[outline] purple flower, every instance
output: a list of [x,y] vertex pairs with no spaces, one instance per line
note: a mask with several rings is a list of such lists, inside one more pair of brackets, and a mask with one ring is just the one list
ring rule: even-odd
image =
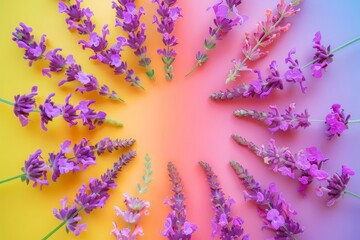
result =
[[75,144],[73,148],[74,154],[76,159],[76,163],[79,165],[82,165],[82,170],[84,170],[90,165],[96,165],[94,151],[95,151],[95,147],[93,146],[88,146],[89,140],[88,140],[85,138],[83,138],[79,144]]
[[65,140],[60,146],[61,147],[60,152],[56,154],[52,153],[49,154],[49,160],[48,160],[53,172],[52,176],[52,180],[55,182],[60,175],[63,174],[67,173],[71,171],[73,172],[81,170],[80,169],[80,167],[73,161],[65,156],[65,154],[71,150],[69,147],[71,143],[69,140]]
[[124,202],[127,208],[126,210],[122,211],[119,207],[115,206],[116,214],[116,216],[121,216],[125,222],[131,224],[137,224],[143,214],[146,215],[148,214],[148,210],[146,210],[150,207],[150,203],[141,199],[137,197],[133,197],[129,195],[125,192],[123,195],[125,199]]
[[292,56],[292,55],[296,53],[296,51],[295,49],[291,49],[288,54],[288,56],[285,60],[285,63],[290,63],[289,68],[290,69],[286,71],[284,75],[284,78],[289,82],[298,83],[300,84],[301,90],[304,94],[308,88],[303,85],[303,82],[306,80],[302,72],[297,59],[293,59]]
[[92,23],[91,18],[93,15],[92,11],[88,8],[81,8],[80,4],[83,0],[76,0],[76,4],[71,4],[73,5],[67,6],[64,2],[60,1],[59,1],[58,5],[58,9],[60,13],[65,13],[69,16],[67,17],[66,22],[69,26],[69,30],[73,29],[77,29],[78,33],[81,34],[90,34],[95,28],[95,24]]
[[56,106],[54,102],[53,103],[51,99],[55,94],[56,93],[51,93],[46,99],[44,103],[44,104],[39,106],[41,119],[41,126],[44,131],[47,131],[47,128],[44,126],[49,123],[48,122],[54,120],[52,119],[58,116],[59,116],[62,110],[60,106]]
[[282,196],[281,192],[277,191],[275,184],[270,184],[268,189],[262,189],[259,182],[255,181],[254,176],[249,175],[247,170],[237,162],[231,160],[230,164],[234,171],[245,187],[246,189],[244,193],[245,200],[250,200],[255,202],[258,208],[258,215],[263,218],[264,222],[263,229],[267,229],[274,232],[275,236],[271,239],[279,240],[290,239],[295,239],[295,235],[304,232],[303,228],[301,228],[299,223],[296,222],[291,218],[298,213],[291,209],[289,205]]
[[210,95],[210,98],[214,100],[228,100],[243,97],[241,98],[256,97],[254,96],[260,97],[264,97],[269,95],[273,90],[278,89],[283,90],[283,84],[278,72],[277,67],[277,63],[273,60],[269,66],[270,72],[269,76],[265,79],[263,79],[260,71],[256,69],[252,71],[257,74],[257,79],[253,80],[250,84],[244,83],[229,90],[217,92]]
[[101,111],[100,111],[97,113],[92,109],[88,107],[96,101],[94,100],[90,100],[88,101],[84,100],[80,102],[76,108],[76,109],[80,111],[77,118],[82,120],[83,121],[83,125],[89,125],[89,129],[91,130],[95,128],[95,126],[94,124],[100,125],[104,122],[106,115],[107,114]]
[[27,26],[22,22],[20,22],[20,28],[17,27],[15,30],[16,31],[12,33],[13,37],[12,40],[18,43],[19,47],[21,47],[24,45],[22,44],[29,45],[34,42],[34,36],[30,33],[32,32],[32,28]]
[[13,110],[16,117],[18,117],[20,121],[22,126],[26,126],[29,122],[28,117],[30,112],[33,112],[35,107],[36,107],[36,101],[34,97],[37,95],[37,86],[33,86],[30,94],[18,95],[17,94],[14,98],[15,101],[14,106],[14,110]]
[[176,36],[172,35],[175,25],[175,21],[180,17],[182,17],[181,10],[178,6],[173,6],[176,4],[176,0],[170,2],[168,1],[153,0],[153,2],[156,2],[158,6],[157,13],[159,18],[154,15],[153,19],[155,20],[152,22],[157,24],[157,31],[163,35],[162,40],[165,46],[165,49],[158,49],[157,52],[160,55],[162,55],[162,60],[165,65],[166,79],[170,80],[173,78],[171,65],[175,59],[176,51],[172,48],[177,44],[177,40]]
[[106,39],[106,36],[110,34],[109,29],[108,31],[108,26],[109,25],[105,24],[102,29],[102,36],[99,36],[97,33],[93,32],[90,33],[90,38],[88,42],[84,41],[86,40],[81,40],[77,43],[82,44],[83,49],[89,48],[93,50],[95,54],[103,51],[107,48],[108,42]]
[[74,203],[71,207],[67,207],[67,198],[65,197],[61,202],[62,208],[60,209],[53,209],[53,213],[57,219],[61,220],[62,221],[66,221],[66,230],[74,232],[77,237],[80,233],[80,232],[86,229],[86,224],[79,224],[79,222],[82,218],[78,215],[79,210]]
[[172,212],[168,214],[164,226],[165,228],[161,234],[171,240],[180,239],[186,240],[191,239],[191,235],[197,230],[197,226],[191,223],[186,220],[186,211],[184,202],[185,198],[183,191],[183,186],[181,182],[181,179],[173,163],[169,162],[167,166],[169,176],[173,186],[173,195],[170,201],[164,201],[172,208]]
[[280,130],[285,131],[292,129],[296,129],[300,127],[306,128],[306,127],[310,126],[309,115],[306,109],[301,113],[292,113],[295,108],[295,103],[291,103],[287,109],[285,109],[285,113],[280,114],[279,110],[277,106],[269,106],[270,110],[269,112],[258,112],[254,110],[241,109],[234,111],[234,115],[238,117],[245,117],[249,116],[260,121],[263,121],[267,125],[269,130],[274,133]]
[[121,156],[117,162],[114,165],[112,169],[108,169],[105,174],[102,175],[100,179],[91,178],[89,182],[88,186],[84,185],[81,187],[76,195],[75,203],[78,205],[77,207],[74,203],[70,208],[66,206],[67,198],[61,201],[62,205],[62,208],[58,210],[54,209],[53,213],[58,220],[66,221],[66,229],[72,231],[77,235],[79,235],[80,231],[85,229],[85,224],[79,225],[78,223],[82,218],[77,214],[83,210],[88,214],[94,209],[99,207],[103,207],[106,201],[109,197],[109,190],[115,187],[116,185],[114,181],[117,177],[117,173],[132,159],[136,156],[135,151],[131,151]]
[[[210,196],[213,204],[213,209],[216,215],[211,222],[214,230],[212,234],[212,238],[219,234],[220,239],[233,239],[240,238],[243,233],[242,222],[243,222],[240,218],[236,217],[232,217],[230,212],[230,208],[234,201],[230,198],[226,200],[223,193],[219,183],[218,182],[217,177],[212,170],[209,164],[205,162],[199,162],[200,166],[202,167],[206,174],[208,182],[211,192]],[[243,240],[248,238],[248,236],[243,236],[242,238]]]
[[63,108],[62,107],[62,112],[61,114],[63,118],[66,122],[70,123],[70,126],[76,125],[78,123],[73,120],[76,120],[78,117],[77,112],[77,108],[73,106],[73,105],[69,103],[69,100],[71,96],[71,94],[69,94],[65,99],[65,104]]
[[322,76],[322,71],[325,71],[327,67],[333,60],[333,56],[334,56],[331,52],[330,47],[331,49],[330,45],[327,47],[321,45],[321,33],[317,31],[313,40],[314,43],[313,48],[317,50],[313,58],[314,59],[314,63],[311,67],[312,71],[313,71],[312,76],[316,78],[321,78]]
[[71,55],[68,56],[66,60],[62,55],[61,55],[56,52],[63,50],[61,48],[57,48],[53,50],[47,52],[45,56],[45,59],[50,61],[49,66],[49,68],[46,68],[42,69],[42,74],[51,77],[50,73],[48,72],[59,72],[65,69],[66,65],[70,64],[69,61],[70,63],[73,59]]
[[12,40],[16,42],[17,43],[19,48],[23,48],[25,49],[25,53],[23,58],[29,60],[29,66],[31,66],[33,61],[35,61],[43,57],[43,55],[46,49],[46,47],[44,44],[46,34],[42,35],[40,42],[38,44],[35,40],[34,42],[34,36],[30,33],[32,32],[32,28],[28,27],[23,23],[21,21],[20,25],[23,29],[17,28],[16,27],[15,32],[12,33],[13,37]]
[[324,157],[322,153],[318,151],[316,147],[310,147],[300,151],[293,155],[287,147],[280,148],[276,146],[274,139],[271,139],[267,147],[264,146],[260,147],[240,136],[233,134],[232,137],[239,145],[247,147],[263,160],[265,164],[269,166],[269,168],[275,172],[280,172],[283,176],[288,176],[294,180],[297,175],[297,180],[301,183],[298,191],[304,195],[306,187],[311,184],[314,178],[320,181],[326,180],[328,176],[327,172],[321,169],[324,162],[328,160]]
[[350,177],[354,175],[355,173],[352,169],[344,165],[342,165],[342,172],[340,176],[337,172],[330,179],[330,177],[326,179],[328,184],[326,187],[322,186],[319,187],[317,192],[319,196],[322,196],[324,192],[328,195],[329,199],[326,205],[330,207],[330,206],[334,205],[337,200],[345,194],[346,188],[350,180]]
[[36,187],[38,183],[39,185],[40,183],[40,189],[41,189],[43,185],[48,185],[47,177],[46,175],[47,171],[49,168],[45,163],[44,161],[40,160],[41,158],[41,151],[39,148],[35,153],[30,155],[28,160],[25,161],[24,166],[21,170],[23,171],[25,175],[21,178],[22,181],[26,181],[27,185],[30,181],[34,181],[33,187]]
[[329,139],[330,139],[336,135],[339,136],[343,133],[342,132],[348,128],[348,123],[350,116],[351,115],[345,115],[344,110],[345,109],[341,109],[341,105],[339,104],[333,104],[331,108],[332,112],[327,115],[326,117],[325,124],[326,124],[328,128],[326,132],[327,135]]
[[135,139],[129,138],[131,139],[119,139],[111,140],[110,138],[106,137],[98,142],[95,146],[96,153],[99,155],[100,155],[106,152],[106,151],[111,152],[114,150],[118,150],[118,149],[131,147],[135,142]]

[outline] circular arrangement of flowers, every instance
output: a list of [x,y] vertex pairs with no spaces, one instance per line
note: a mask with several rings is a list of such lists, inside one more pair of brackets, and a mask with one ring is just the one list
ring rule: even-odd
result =
[[[356,90],[360,85],[355,82],[360,38],[358,30],[345,25],[353,22],[359,2],[348,0],[338,7],[331,3],[296,0],[289,1],[281,0],[262,1],[228,0],[194,3],[177,0],[154,0],[148,1],[118,0],[102,2],[87,0],[61,0],[35,3],[3,3],[2,12],[8,21],[2,23],[4,40],[2,46],[3,80],[0,95],[2,118],[0,123],[3,158],[0,179],[2,213],[0,236],[5,239],[35,238],[48,239],[272,239],[340,239],[356,239],[355,220],[358,195],[356,170],[360,166],[356,161],[357,125],[360,114],[356,107]],[[324,20],[323,16],[340,11],[338,20]],[[339,221],[348,223],[341,232],[336,227]]]

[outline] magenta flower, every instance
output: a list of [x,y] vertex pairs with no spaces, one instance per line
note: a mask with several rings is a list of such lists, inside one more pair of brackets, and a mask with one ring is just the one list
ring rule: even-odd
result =
[[270,184],[268,190],[260,188],[260,183],[255,180],[242,165],[234,161],[230,162],[232,168],[245,187],[246,189],[244,193],[245,200],[249,200],[254,201],[258,208],[258,215],[264,219],[264,225],[262,229],[266,229],[272,231],[276,235],[271,239],[278,240],[285,240],[295,239],[296,235],[303,232],[304,230],[299,223],[294,221],[292,217],[297,214],[294,210],[290,209],[290,205],[284,199],[281,192],[278,192],[274,183]]
[[239,145],[247,147],[263,160],[265,164],[269,166],[269,168],[275,172],[280,172],[283,176],[287,176],[293,179],[297,179],[300,184],[298,191],[304,195],[306,189],[313,181],[315,179],[322,181],[326,180],[328,176],[327,172],[321,169],[324,162],[328,160],[322,153],[318,151],[316,147],[310,147],[299,151],[293,155],[287,147],[277,147],[274,139],[271,139],[267,147],[263,146],[259,147],[253,143],[240,136],[233,134],[232,137]]
[[[230,211],[230,206],[236,202],[232,199],[225,199],[224,194],[218,182],[217,177],[212,170],[209,164],[205,162],[199,162],[200,166],[202,167],[206,174],[208,182],[211,192],[210,196],[213,204],[213,209],[215,212],[215,217],[212,219],[211,224],[213,228],[212,237],[219,235],[220,239],[235,239],[240,238],[244,231],[242,227],[243,222],[241,218],[237,217],[232,217]],[[244,235],[241,239],[246,240],[248,239],[248,235]]]
[[250,84],[244,83],[231,89],[227,89],[226,91],[220,91],[216,93],[212,93],[210,96],[211,99],[216,100],[228,100],[237,98],[260,97],[264,97],[269,95],[273,90],[278,89],[283,90],[283,84],[282,80],[279,76],[278,70],[277,69],[277,65],[276,61],[272,61],[269,67],[270,73],[266,79],[263,79],[260,71],[256,69],[252,71],[257,74],[257,79],[253,80]]
[[317,31],[313,40],[314,43],[313,48],[317,50],[313,58],[314,59],[313,64],[311,67],[312,71],[313,71],[312,76],[316,78],[321,78],[322,76],[322,71],[325,71],[327,67],[333,60],[333,56],[334,56],[331,52],[330,47],[331,49],[330,45],[327,47],[321,45],[321,33]]
[[183,191],[183,186],[181,182],[181,179],[173,163],[169,162],[167,166],[168,170],[168,174],[172,183],[173,187],[172,191],[174,195],[171,197],[170,201],[166,200],[165,203],[171,207],[172,211],[167,217],[164,225],[165,229],[163,230],[162,235],[166,237],[170,240],[174,240],[179,239],[187,240],[191,239],[192,234],[197,230],[197,226],[191,223],[186,220],[186,211],[184,202],[185,198]]
[[347,184],[349,183],[351,176],[355,175],[355,172],[350,168],[344,165],[342,165],[342,171],[340,176],[337,172],[332,177],[328,177],[326,180],[328,184],[326,187],[322,186],[317,187],[317,192],[318,196],[323,196],[323,193],[327,193],[329,199],[327,203],[327,206],[331,206],[335,204],[336,201],[346,193],[348,193],[359,198],[359,197],[346,190]]
[[296,129],[300,127],[306,128],[311,124],[309,121],[309,115],[306,109],[300,113],[294,113],[293,111],[295,108],[295,103],[291,103],[287,109],[285,109],[285,113],[280,113],[278,107],[270,105],[269,108],[271,109],[267,112],[259,112],[255,110],[239,109],[234,111],[234,115],[238,117],[250,117],[258,120],[263,122],[267,125],[269,130],[274,133],[280,130],[285,131],[292,129]]
[[298,83],[300,84],[301,90],[304,94],[308,88],[304,86],[303,82],[306,80],[302,72],[301,68],[297,59],[293,59],[292,56],[292,55],[296,53],[296,51],[295,49],[291,49],[288,54],[288,56],[285,60],[285,63],[290,63],[289,68],[290,69],[286,71],[284,75],[285,80],[289,82]]
[[85,101],[81,101],[77,107],[77,108],[79,111],[79,113],[78,118],[82,120],[83,121],[83,125],[89,125],[89,130],[96,128],[94,124],[101,125],[104,121],[107,113],[100,111],[97,113],[92,109],[88,107],[96,101],[94,100],[89,101],[83,100]]
[[36,101],[34,97],[37,95],[37,86],[33,86],[30,94],[16,95],[14,98],[15,101],[14,106],[14,110],[13,110],[16,117],[18,117],[20,121],[22,126],[26,126],[28,124],[29,120],[28,121],[29,113],[33,112],[36,106]]
[[95,54],[96,55],[89,57],[92,58],[97,55],[96,54],[101,52],[105,50],[107,48],[108,42],[106,39],[106,36],[110,34],[109,29],[108,31],[108,26],[109,25],[105,24],[102,29],[102,36],[98,35],[97,33],[93,32],[90,33],[90,38],[88,41],[82,40],[81,39],[78,43],[82,45],[82,47],[85,51],[86,48],[92,49]]
[[331,108],[332,112],[330,113],[326,116],[325,124],[326,124],[328,128],[326,132],[326,135],[327,133],[329,139],[330,139],[336,135],[339,136],[343,133],[342,132],[348,128],[348,123],[350,116],[351,115],[345,115],[344,110],[345,109],[341,109],[341,105],[339,104],[333,104]]
[[38,183],[39,184],[41,189],[43,185],[48,185],[48,182],[46,174],[48,169],[50,167],[46,165],[44,161],[40,160],[41,158],[41,151],[39,148],[35,153],[30,155],[29,159],[25,161],[24,167],[21,169],[24,173],[25,174],[21,176],[21,181],[26,181],[27,185],[30,181],[34,182],[32,187],[36,187]]

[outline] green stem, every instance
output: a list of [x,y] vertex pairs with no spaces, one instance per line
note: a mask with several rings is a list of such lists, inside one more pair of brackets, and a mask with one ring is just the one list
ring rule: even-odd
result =
[[351,195],[352,196],[360,199],[360,195],[359,195],[347,190],[345,190],[344,193],[347,194]]
[[336,48],[334,49],[330,52],[331,54],[337,52],[346,47],[360,40],[360,36],[359,36],[355,38]]
[[198,62],[197,63],[193,68],[192,66],[192,69],[184,76],[187,77],[190,75],[200,66]]
[[[323,122],[324,124],[325,120],[310,119],[308,120],[311,122]],[[348,123],[360,123],[360,120],[348,120]]]
[[121,127],[123,126],[123,123],[119,122],[119,121],[108,118],[107,119],[106,117],[105,122],[107,122],[116,126]]
[[6,100],[2,98],[0,98],[0,102],[7,103],[5,104],[12,105],[13,107],[14,103],[13,102]]
[[[54,233],[58,231],[61,227],[67,223],[67,220],[65,220],[62,222],[55,228],[43,238],[41,239],[44,240],[45,240],[52,236]],[[74,218],[82,209],[83,211],[83,209],[82,205],[69,219]]]
[[25,172],[24,174],[21,174],[7,179],[3,180],[0,181],[0,184],[14,180],[18,178],[23,178],[21,177],[26,176]]

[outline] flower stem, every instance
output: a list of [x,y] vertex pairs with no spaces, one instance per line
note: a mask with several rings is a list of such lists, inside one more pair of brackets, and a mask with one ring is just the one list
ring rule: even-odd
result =
[[187,77],[193,73],[200,65],[198,63],[193,67],[192,68],[185,76],[186,77]]
[[359,36],[355,38],[336,48],[334,49],[330,52],[331,54],[341,50],[342,49],[360,40],[360,36]]
[[360,195],[359,195],[347,190],[345,190],[344,193],[347,194],[351,195],[352,196],[360,199]]
[[14,103],[13,102],[6,100],[2,98],[0,98],[0,102],[7,103],[5,104],[12,105],[13,107]]
[[24,174],[21,174],[7,179],[3,180],[0,181],[0,184],[14,180],[18,178],[20,178],[24,176],[26,176],[25,172]]
[[[67,223],[67,220],[65,220],[62,222],[55,228],[43,238],[41,239],[44,240],[45,240],[52,236],[54,233],[58,231],[61,227]],[[82,209],[83,211],[83,207],[81,206],[73,215],[68,218],[71,219],[75,217]]]
[[105,122],[107,122],[116,126],[121,127],[123,126],[123,123],[119,122],[119,121],[108,118],[107,119],[106,117]]

